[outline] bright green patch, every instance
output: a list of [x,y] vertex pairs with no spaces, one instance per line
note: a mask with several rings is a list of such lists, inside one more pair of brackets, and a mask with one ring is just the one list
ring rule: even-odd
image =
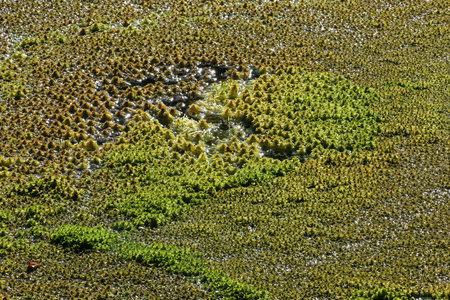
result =
[[[214,292],[216,296],[228,299],[268,299],[268,293],[246,284],[238,282],[219,272],[214,271],[208,268],[198,254],[194,253],[187,249],[178,249],[174,247],[156,243],[149,245],[133,242],[120,242],[118,234],[99,226],[95,227],[87,227],[75,225],[64,225],[57,228],[51,237],[52,242],[70,248],[75,251],[80,251],[90,249],[105,251],[112,250],[118,252],[120,257],[124,259],[133,260],[144,265],[152,265],[165,268],[169,272],[173,274],[179,274],[198,279],[205,287]],[[5,246],[9,249],[13,246],[8,244]]]
[[371,149],[375,147],[375,136],[381,129],[380,124],[381,118],[368,108],[368,105],[379,100],[377,93],[369,88],[361,88],[353,84],[341,76],[336,76],[326,73],[310,73],[298,68],[291,67],[272,76],[263,75],[252,85],[251,89],[245,89],[236,100],[228,100],[227,107],[233,107],[233,118],[244,123],[254,133],[261,148],[266,155],[285,156],[293,155],[318,157],[330,153],[341,152],[345,150],[356,151]]
[[[131,123],[133,129],[120,139],[119,144],[111,149],[106,156],[107,166],[112,168],[117,175],[118,182],[124,182],[105,207],[115,222],[113,228],[122,229],[143,226],[155,227],[166,223],[177,217],[192,204],[203,202],[215,192],[223,189],[251,185],[283,175],[295,169],[304,158],[333,154],[346,150],[357,151],[375,148],[374,137],[380,130],[379,117],[366,107],[378,98],[377,94],[369,88],[363,89],[353,85],[343,78],[323,73],[309,73],[296,68],[290,68],[273,76],[263,76],[241,92],[236,82],[224,83],[214,87],[208,97],[189,108],[188,117],[179,117],[164,126],[156,120],[143,121],[137,117]],[[282,160],[270,157],[289,158]]]
[[[117,220],[113,227],[117,229],[130,229],[134,227],[144,226],[155,227],[166,223],[177,217],[191,205],[205,201],[215,192],[221,189],[248,185],[270,179],[293,170],[300,163],[297,159],[281,161],[269,158],[261,158],[257,152],[239,157],[225,153],[209,156],[202,146],[186,139],[180,135],[175,137],[169,129],[163,128],[157,121],[137,122],[134,128],[127,136],[130,140],[138,140],[135,144],[127,143],[121,144],[111,149],[106,157],[107,165],[115,171],[120,185],[116,194],[112,195],[105,207],[112,218]],[[135,185],[126,185],[132,180]]]
[[214,292],[215,296],[220,297],[226,297],[226,299],[268,299],[268,294],[264,291],[260,291],[256,288],[233,280],[225,275],[207,268],[201,258],[196,254],[186,249],[178,249],[174,247],[160,244],[145,245],[138,243],[123,243],[117,248],[122,258],[134,260],[145,265],[154,265],[166,268],[169,272],[186,276],[198,278],[202,284],[210,290]]
[[8,236],[3,236],[1,237],[0,238],[0,257],[7,255],[9,253],[14,252],[18,250],[22,250],[26,248],[27,240],[20,238],[12,238]]
[[118,235],[111,231],[100,226],[94,227],[87,227],[75,225],[64,225],[57,228],[51,236],[51,242],[59,244],[72,249],[75,251],[80,251],[92,249],[97,250],[107,250],[111,249],[112,245],[118,242]]

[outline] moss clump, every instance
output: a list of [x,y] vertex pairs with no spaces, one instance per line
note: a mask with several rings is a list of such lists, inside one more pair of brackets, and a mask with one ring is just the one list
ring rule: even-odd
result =
[[80,251],[92,249],[95,250],[109,250],[114,244],[118,242],[118,235],[109,230],[99,226],[95,227],[87,227],[76,225],[64,225],[57,228],[51,236],[51,241],[53,242],[72,249],[75,251]]
[[15,161],[15,159],[11,157],[5,157],[0,155],[0,166],[3,167],[9,167],[13,165],[14,165]]
[[26,90],[22,88],[19,88],[15,90],[12,94],[12,96],[15,98],[13,99],[19,100],[25,97],[26,97]]
[[19,195],[17,196],[33,197],[54,198],[58,200],[67,199],[71,199],[76,189],[70,182],[67,178],[60,176],[43,176],[42,178],[36,179],[32,179],[23,184],[13,185],[6,195],[12,196]]
[[110,28],[105,24],[101,23],[94,23],[90,28],[90,30],[92,33],[102,31],[104,31]]
[[39,38],[35,37],[29,37],[22,40],[18,43],[19,48],[24,49],[26,49],[32,46],[38,45],[42,42]]
[[26,248],[27,240],[18,238],[13,238],[6,236],[2,236],[4,237],[0,237],[0,257],[7,255],[12,252],[25,249]]
[[[341,76],[335,76],[325,73],[316,73],[306,72],[299,68],[290,67],[271,76],[263,75],[236,99],[228,102],[226,106],[235,107],[233,113],[235,120],[244,122],[251,131],[257,133],[256,137],[260,139],[260,146],[266,155],[285,156],[293,155],[318,157],[327,153],[332,153],[345,150],[358,151],[375,148],[374,138],[377,133],[381,131],[380,122],[380,117],[368,108],[369,104],[379,101],[379,97],[375,91],[369,88],[361,88],[352,84]],[[230,94],[236,94],[236,85],[230,88]]]
[[95,151],[99,149],[99,147],[97,143],[93,139],[89,139],[83,143],[82,147],[86,149],[88,151]]
[[404,300],[423,299],[438,300],[449,299],[443,295],[434,295],[430,293],[420,294],[421,293],[403,291],[387,288],[376,288],[371,290],[357,290],[352,293],[351,300],[367,300],[371,299],[380,300]]
[[[115,229],[124,230],[143,226],[150,227],[157,227],[174,220],[193,205],[204,202],[215,192],[224,189],[254,184],[283,175],[293,170],[300,164],[300,160],[296,158],[282,161],[260,156],[255,146],[239,143],[237,138],[232,138],[229,145],[222,144],[223,151],[216,154],[211,154],[205,151],[206,146],[201,140],[196,144],[192,141],[185,140],[184,136],[190,131],[200,130],[195,128],[196,121],[184,117],[179,119],[175,123],[180,133],[185,132],[177,137],[172,133],[178,133],[165,128],[156,120],[136,122],[128,134],[126,139],[138,141],[134,144],[128,143],[119,145],[112,148],[105,157],[106,165],[115,173],[118,184],[117,191],[109,197],[104,207],[110,218],[106,222],[113,222]],[[129,182],[135,183],[130,186]]]
[[300,162],[298,159],[288,160],[281,162],[274,160],[266,159],[259,162],[250,162],[246,164],[238,170],[225,180],[224,186],[225,188],[238,187],[245,187],[250,185],[255,184],[272,179],[278,176],[282,176],[292,171],[299,166]]
[[[169,273],[198,278],[198,279],[207,289],[215,291],[217,296],[227,297],[227,299],[268,299],[268,293],[246,284],[238,282],[219,272],[212,270],[206,266],[205,262],[201,259],[200,255],[185,248],[181,249],[172,246],[156,243],[150,245],[134,242],[121,242],[118,235],[112,231],[99,226],[95,227],[88,227],[76,225],[64,225],[57,228],[51,236],[51,241],[78,252],[84,250],[92,250],[107,251],[112,250],[118,253],[121,259],[133,260],[141,264],[148,266],[152,265],[165,268]],[[8,249],[13,245],[6,244],[0,239],[0,247],[5,244]]]
[[151,245],[147,245],[132,242],[134,243],[123,243],[118,247],[118,251],[121,257],[125,259],[134,260],[145,265],[154,265],[163,267],[171,273],[192,277],[197,277],[202,284],[211,291],[214,291],[216,297],[224,297],[227,299],[269,299],[267,291],[261,291],[254,287],[247,284],[238,282],[219,272],[209,269],[198,255],[186,249],[178,249],[174,247],[156,243]]
[[234,99],[238,97],[238,93],[239,87],[237,84],[233,84],[230,89],[228,96],[229,99]]
[[[240,147],[245,147],[244,141],[251,135],[250,143],[256,143],[260,154],[275,157],[285,157],[295,156],[316,158],[345,151],[356,152],[375,148],[375,137],[381,130],[381,117],[368,108],[381,100],[378,95],[372,88],[362,88],[353,84],[341,76],[335,76],[329,73],[307,72],[300,68],[290,67],[278,70],[274,75],[263,75],[253,82],[243,84],[242,92],[238,92],[240,86],[234,81],[215,84],[205,98],[190,106],[201,112],[199,127],[215,138],[211,142],[205,141],[209,146],[210,153],[214,153],[215,147],[221,144],[232,145],[231,139],[242,143]],[[236,154],[234,146],[226,151]]]

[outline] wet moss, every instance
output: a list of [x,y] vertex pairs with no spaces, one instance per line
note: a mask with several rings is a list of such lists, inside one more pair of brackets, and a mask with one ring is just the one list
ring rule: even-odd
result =
[[91,249],[96,250],[101,250],[103,251],[111,249],[112,245],[118,242],[118,236],[109,230],[101,227],[100,226],[91,228],[75,225],[64,225],[57,228],[51,236],[51,241],[53,242],[69,248],[75,251],[82,251]]
[[387,288],[377,288],[367,291],[360,290],[354,292],[350,299],[354,300],[375,299],[414,299],[418,298],[439,299],[444,299],[447,297],[444,295],[420,294],[418,293],[402,291],[398,291],[393,289]]
[[[52,3],[36,0],[22,5],[8,0],[0,9],[0,74],[0,206],[9,211],[0,228],[5,244],[0,272],[9,279],[0,283],[2,293],[21,298],[113,297],[198,299],[212,297],[203,287],[191,283],[181,276],[169,276],[160,269],[124,260],[110,252],[86,251],[82,256],[50,243],[51,233],[61,225],[74,224],[89,227],[117,228],[136,242],[158,243],[196,249],[208,258],[208,263],[230,278],[269,290],[273,298],[349,298],[354,290],[372,291],[376,287],[391,287],[390,291],[414,291],[415,295],[448,294],[445,232],[448,228],[445,200],[448,194],[448,84],[447,66],[448,4],[444,1],[387,1],[371,4],[360,1],[285,1],[219,2],[206,6],[202,1],[178,1],[135,3],[106,1],[95,7],[79,1]],[[43,267],[26,274],[27,260],[42,263]],[[199,107],[196,113],[189,112],[192,105]]]

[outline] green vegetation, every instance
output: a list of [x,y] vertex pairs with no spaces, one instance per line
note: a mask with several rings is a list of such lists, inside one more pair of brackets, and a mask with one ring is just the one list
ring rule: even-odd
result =
[[[448,3],[444,1],[327,1],[164,1],[103,1],[94,5],[86,0],[55,2],[36,0],[21,2],[6,0],[0,8],[0,268],[0,294],[0,298],[242,299],[447,299],[450,292],[448,258],[450,221],[448,214],[450,134],[448,55],[449,49]],[[41,266],[28,268],[28,262]]]
[[[358,151],[375,148],[374,135],[382,130],[379,123],[381,118],[367,107],[371,104],[378,102],[379,98],[376,92],[369,88],[363,89],[353,85],[347,80],[324,73],[310,73],[293,67],[284,70],[280,70],[273,76],[264,75],[254,82],[251,88],[243,90],[240,96],[231,97],[225,106],[234,107],[231,111],[234,119],[244,122],[255,133],[256,139],[265,153],[281,156],[297,155],[302,157],[313,153],[314,158],[330,153],[347,150]],[[233,86],[229,93],[232,94]]]
[[[213,88],[213,92],[206,98],[198,103],[198,108],[190,107],[190,114],[215,114],[221,116],[226,109],[231,109],[229,119],[220,121],[228,124],[226,129],[221,129],[219,125],[204,118],[197,120],[184,117],[174,118],[171,125],[165,126],[145,115],[137,115],[130,123],[130,130],[122,136],[124,142],[110,149],[105,157],[108,165],[119,177],[128,183],[131,179],[135,184],[118,189],[118,194],[112,194],[105,208],[110,212],[111,220],[125,218],[112,225],[117,229],[129,229],[142,226],[156,227],[165,224],[178,216],[193,204],[201,203],[220,190],[259,183],[284,175],[294,170],[309,156],[315,158],[334,155],[345,150],[359,151],[375,148],[374,135],[381,131],[379,122],[381,118],[366,108],[371,103],[377,101],[377,94],[368,88],[364,90],[352,85],[346,80],[326,74],[312,74],[299,69],[290,68],[271,77],[266,75],[262,76],[239,94],[237,84],[222,84]],[[208,133],[212,137],[210,142],[203,140]],[[289,158],[284,160],[273,159],[269,156]],[[199,125],[202,121],[206,124],[205,128]],[[234,130],[246,126],[245,130]]]
[[[57,228],[51,237],[51,241],[78,252],[93,249],[93,250],[106,251],[111,250],[119,253],[119,257],[123,259],[132,260],[144,265],[153,265],[159,267],[164,267],[168,272],[185,276],[198,278],[201,283],[207,288],[215,291],[216,297],[225,297],[228,299],[268,299],[268,294],[246,284],[239,283],[220,273],[207,268],[198,254],[193,253],[187,249],[177,249],[174,247],[155,243],[151,245],[146,245],[134,242],[120,242],[117,234],[109,230],[99,226],[95,227],[87,227],[75,225],[64,225]],[[14,246],[2,242],[2,249],[8,249]]]
[[118,242],[118,236],[109,230],[101,227],[100,226],[92,228],[74,225],[64,225],[57,228],[50,238],[52,242],[60,244],[65,247],[69,247],[75,251],[80,251],[92,249],[97,250],[109,250],[113,244]]
[[447,297],[437,295],[425,294],[417,294],[413,292],[408,292],[396,291],[391,289],[385,288],[376,288],[369,291],[355,291],[350,299],[355,300],[364,300],[368,299],[383,300],[398,300],[421,299],[437,299],[435,300],[442,299],[447,299]]
[[227,299],[268,299],[268,294],[248,285],[237,282],[222,274],[205,267],[203,262],[198,256],[186,249],[179,249],[161,244],[144,245],[136,243],[123,243],[118,249],[121,258],[134,260],[145,265],[153,265],[165,267],[168,271],[173,273],[191,277],[198,277],[200,281],[207,288],[214,291],[216,297],[224,297]]
[[[297,158],[281,161],[260,156],[256,148],[251,156],[238,157],[233,155],[215,154],[210,156],[206,150],[196,150],[201,145],[185,140],[182,135],[175,136],[172,131],[164,128],[156,121],[138,121],[124,137],[130,140],[137,140],[137,143],[124,143],[112,148],[106,156],[107,166],[117,174],[118,182],[128,182],[132,179],[133,185],[121,185],[117,193],[110,196],[105,208],[110,214],[110,221],[116,218],[127,218],[116,222],[113,227],[119,229],[130,229],[134,227],[144,226],[157,227],[179,216],[194,204],[201,203],[210,197],[214,192],[231,187],[246,186],[274,178],[285,174],[295,169],[300,163]],[[241,148],[245,150],[245,144]]]

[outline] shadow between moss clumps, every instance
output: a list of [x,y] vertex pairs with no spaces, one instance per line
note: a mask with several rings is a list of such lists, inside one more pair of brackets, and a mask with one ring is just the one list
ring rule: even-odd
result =
[[210,291],[217,297],[224,297],[227,299],[269,299],[269,294],[265,291],[261,291],[254,287],[247,284],[238,282],[223,274],[207,267],[199,254],[192,252],[188,249],[179,249],[175,247],[156,243],[150,245],[134,242],[123,241],[118,233],[109,230],[100,226],[94,227],[88,227],[76,225],[64,225],[57,228],[51,236],[51,241],[77,252],[88,250],[109,251],[117,252],[122,259],[133,260],[144,265],[152,265],[164,268],[170,273],[183,275],[199,281]]

